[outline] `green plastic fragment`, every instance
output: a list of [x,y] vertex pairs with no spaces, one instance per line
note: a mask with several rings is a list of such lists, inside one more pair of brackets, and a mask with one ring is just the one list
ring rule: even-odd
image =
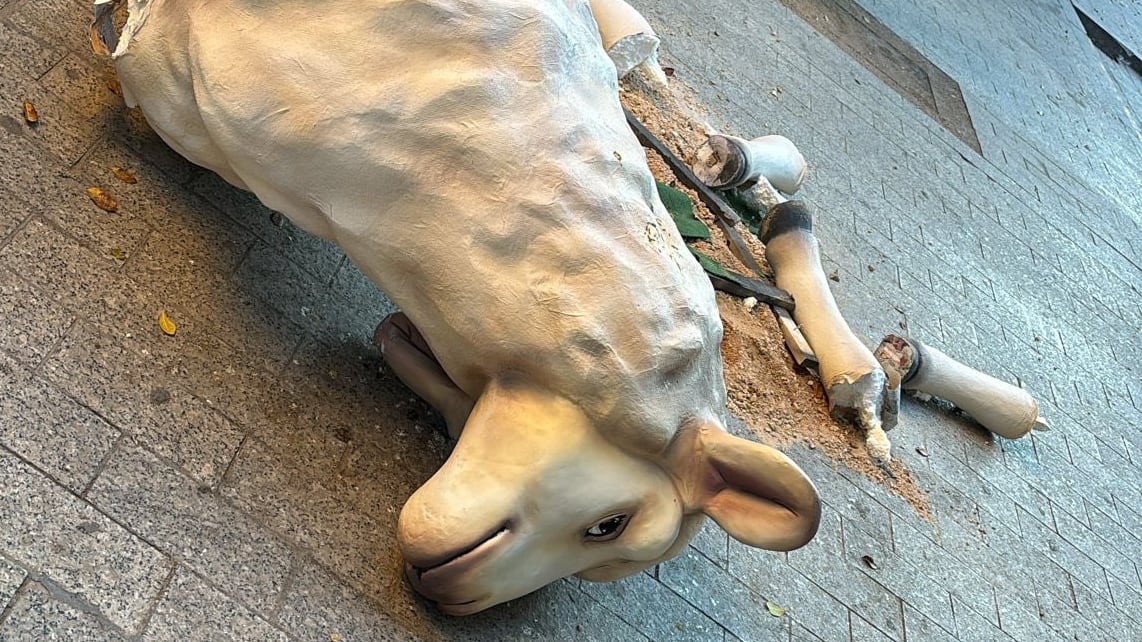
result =
[[663,183],[656,181],[659,196],[683,238],[710,240],[710,232],[707,226],[695,217],[691,200],[685,193]]

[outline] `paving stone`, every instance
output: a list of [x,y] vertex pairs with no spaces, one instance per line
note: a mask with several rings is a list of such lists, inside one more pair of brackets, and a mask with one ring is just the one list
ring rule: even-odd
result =
[[953,609],[956,615],[957,629],[957,639],[963,641],[995,642],[1012,640],[1012,638],[997,627],[997,623],[992,622],[978,615],[975,609],[967,608],[962,601],[953,596]]
[[942,585],[948,589],[954,599],[976,611],[978,615],[994,625],[999,625],[995,607],[995,598],[991,585],[976,569],[954,557],[942,549],[919,531],[905,524],[897,524],[894,530],[894,549],[898,557],[905,559],[922,569],[929,577],[938,578]]
[[[298,467],[259,439],[251,437],[247,439],[228,472],[220,493],[234,506],[287,537],[291,545],[300,547],[310,552],[319,563],[350,581],[350,585],[370,596],[387,585],[400,568],[394,540],[395,522],[400,501],[390,504],[394,510],[383,523],[360,510],[340,492],[341,485],[329,481],[328,472],[335,471],[335,459],[324,459],[325,453],[313,453],[312,462],[333,461],[332,469],[322,470],[319,463],[314,471],[323,473],[316,479],[307,467]],[[300,451],[308,450],[305,438],[300,438],[298,445]],[[314,450],[322,444],[310,441],[308,446]]]
[[36,582],[29,582],[20,592],[12,603],[5,619],[0,624],[0,639],[10,642],[32,642],[78,640],[97,642],[116,642],[127,640],[111,624],[102,621],[99,617],[55,597],[42,585]]
[[45,364],[44,376],[88,407],[114,423],[115,427],[146,443],[154,452],[169,458],[202,483],[213,485],[218,481],[233,457],[243,435],[236,425],[215,408],[184,390],[176,378],[149,364],[121,341],[80,324],[74,327],[62,344],[59,352]]
[[790,625],[788,617],[774,618],[767,612],[765,598],[751,591],[744,585],[689,547],[676,558],[660,567],[659,579],[681,597],[714,621],[725,627],[729,632],[744,640],[764,640],[784,638],[789,636]]
[[614,583],[581,582],[580,589],[597,600],[607,610],[651,639],[660,640],[722,640],[725,631],[717,623],[678,596],[664,585],[645,573],[636,574]]
[[133,445],[121,448],[110,460],[85,497],[100,510],[121,523],[130,524],[133,530],[162,551],[177,559],[224,591],[260,613],[267,613],[272,610],[283,587],[289,567],[290,552],[279,539],[245,515],[222,502],[198,481],[185,476],[150,453]]
[[22,584],[27,575],[25,570],[12,564],[4,559],[0,558],[0,611],[3,611]]
[[[792,628],[790,640],[792,642],[823,642],[822,638],[815,635],[794,621]],[[735,637],[734,635],[733,640],[737,640],[740,639]],[[726,642],[729,642],[728,637]]]
[[851,639],[855,642],[886,642],[893,639],[887,636],[874,626],[855,613],[850,613]]
[[116,443],[120,433],[87,408],[82,407],[53,386],[41,380],[0,352],[0,389],[11,391],[0,397],[0,444],[36,466],[75,493],[81,492],[94,476],[103,459]]
[[258,616],[180,565],[151,617],[141,640],[183,640],[202,641],[228,639],[241,640],[272,640],[287,641],[286,635]]
[[170,561],[157,550],[73,495],[46,479],[37,471],[4,451],[0,452],[0,552],[29,570],[48,578],[63,589],[98,608],[108,620],[126,631],[134,631],[141,623],[151,603],[157,596],[170,568]]
[[922,640],[932,642],[949,642],[956,639],[933,621],[905,602],[903,610],[903,618],[907,640]]
[[1024,511],[1020,510],[1019,516],[1024,536],[1030,544],[1089,588],[1105,596],[1109,596],[1109,589],[1106,578],[1106,571],[1084,552],[1061,537],[1053,530],[1028,517]]
[[[91,292],[114,291],[117,279],[114,273],[118,266],[111,256],[102,257],[86,249],[75,239],[66,235],[41,218],[35,216],[0,249],[0,265],[9,271],[21,274],[32,290],[45,297],[50,295],[52,304],[70,306],[73,310],[92,309]],[[27,266],[36,266],[36,270],[29,270]]]
[[857,525],[846,521],[844,526],[845,536],[845,560],[851,568],[859,570],[895,592],[905,602],[950,633],[955,631],[955,622],[952,610],[950,592],[906,559],[898,556],[892,550],[892,541],[882,542],[872,537]]
[[745,546],[735,541],[730,542],[730,572],[757,593],[763,595],[783,607],[794,621],[825,640],[848,640],[849,632],[848,608],[842,603],[796,569],[780,561],[774,554]]
[[[22,85],[27,81],[42,75],[65,56],[65,51],[58,46],[39,41],[4,22],[0,22],[0,69],[0,95],[10,100],[22,99]],[[6,114],[3,118],[19,126],[20,131],[26,125],[20,120]]]
[[0,328],[0,349],[26,365],[36,365],[53,349],[74,320],[74,316],[65,308],[48,300],[22,282],[14,273],[6,269],[0,269],[0,316],[11,321]]
[[300,565],[284,598],[279,618],[282,627],[301,639],[314,640],[333,639],[335,635],[345,642],[396,640],[408,639],[409,632],[384,609],[384,603],[370,600],[351,588],[317,565],[306,562]]

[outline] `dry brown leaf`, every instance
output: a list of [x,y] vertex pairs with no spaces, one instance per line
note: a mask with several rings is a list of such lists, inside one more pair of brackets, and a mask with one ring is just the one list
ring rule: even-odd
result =
[[159,327],[163,333],[169,336],[174,336],[177,331],[177,326],[166,314],[165,310],[160,310],[158,321]]
[[25,121],[29,124],[37,124],[39,120],[38,112],[33,103],[26,99],[24,99],[23,105]]
[[870,555],[865,555],[860,558],[863,564],[867,567],[873,570],[877,570],[878,566],[875,561]]
[[96,187],[90,187],[85,191],[96,206],[105,211],[113,213],[117,211],[118,206],[116,201],[108,192]]
[[114,78],[112,78],[107,81],[107,86],[110,92],[116,95],[121,96],[122,92],[121,86],[118,80]]
[[119,166],[112,166],[111,171],[115,177],[124,183],[133,184],[137,183],[137,178],[129,171]]

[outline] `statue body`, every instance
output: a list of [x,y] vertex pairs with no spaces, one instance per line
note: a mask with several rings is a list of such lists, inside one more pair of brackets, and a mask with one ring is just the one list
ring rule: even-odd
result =
[[403,380],[444,411],[460,441],[442,469],[409,499],[397,532],[413,586],[452,613],[472,613],[572,573],[599,580],[624,576],[676,554],[708,513],[746,543],[787,549],[811,538],[819,510],[811,483],[779,452],[724,434],[725,395],[719,351],[721,328],[713,290],[660,203],[643,151],[624,121],[613,65],[602,48],[589,4],[579,0],[280,0],[130,0],[131,15],[114,55],[125,97],[172,148],[286,215],[299,227],[335,242],[406,314],[419,341],[380,341]]

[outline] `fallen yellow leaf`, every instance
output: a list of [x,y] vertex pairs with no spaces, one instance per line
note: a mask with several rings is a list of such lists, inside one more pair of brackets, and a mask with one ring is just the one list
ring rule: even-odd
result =
[[108,212],[116,212],[118,207],[117,203],[111,195],[102,189],[95,187],[90,187],[85,191],[95,205],[101,209]]
[[24,116],[27,123],[32,124],[37,124],[39,119],[38,112],[33,103],[26,99],[25,98],[23,104],[24,112]]
[[137,183],[137,178],[129,171],[119,166],[112,166],[111,171],[115,177],[124,183],[133,184]]
[[785,613],[785,609],[782,607],[771,601],[767,601],[765,605],[770,614],[776,617],[782,617]]
[[159,314],[158,321],[159,327],[163,333],[169,336],[174,336],[177,331],[177,326],[166,314],[165,310],[161,310]]

